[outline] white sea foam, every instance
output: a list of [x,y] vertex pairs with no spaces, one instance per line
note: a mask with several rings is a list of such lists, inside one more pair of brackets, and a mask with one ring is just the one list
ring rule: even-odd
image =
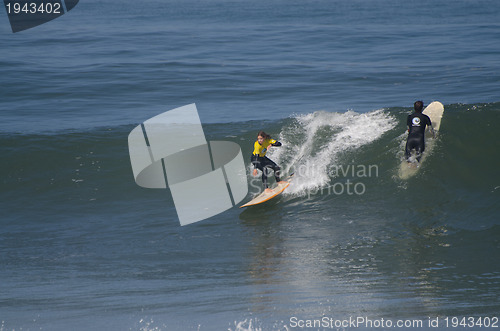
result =
[[246,319],[243,321],[235,321],[234,323],[235,327],[234,329],[230,328],[228,328],[228,331],[262,331],[262,328],[254,325],[256,323],[252,320],[254,319]]
[[277,138],[284,144],[281,148],[271,148],[268,156],[281,165],[285,173],[295,172],[295,177],[292,183],[285,193],[295,195],[304,195],[309,191],[323,187],[329,184],[331,177],[330,168],[338,164],[339,158],[344,152],[359,148],[373,142],[395,126],[397,122],[395,118],[382,110],[377,110],[367,113],[358,113],[351,111],[343,113],[334,113],[319,111],[295,117],[292,123],[284,127]]

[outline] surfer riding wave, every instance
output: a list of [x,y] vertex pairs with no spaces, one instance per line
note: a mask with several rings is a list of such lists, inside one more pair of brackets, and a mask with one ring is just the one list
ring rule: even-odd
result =
[[411,162],[410,158],[412,153],[412,149],[416,151],[416,159],[419,163],[425,148],[425,132],[426,126],[429,126],[432,133],[435,135],[430,118],[426,115],[422,113],[424,105],[422,101],[415,101],[414,106],[415,113],[408,115],[407,122],[408,130],[409,134],[407,139],[405,155],[408,162]]
[[254,144],[254,148],[253,152],[251,156],[251,162],[254,167],[253,176],[258,176],[257,168],[262,171],[262,181],[265,187],[266,192],[272,190],[268,187],[268,183],[267,179],[272,169],[274,171],[274,175],[277,183],[281,182],[280,175],[280,167],[274,162],[267,157],[266,154],[270,147],[273,146],[277,147],[283,145],[278,141],[272,139],[270,135],[266,134],[264,131],[260,131],[257,136],[257,140]]

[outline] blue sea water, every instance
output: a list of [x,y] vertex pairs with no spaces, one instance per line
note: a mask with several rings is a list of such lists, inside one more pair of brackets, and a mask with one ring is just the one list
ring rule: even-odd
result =
[[[81,1],[72,11],[51,22],[22,32],[12,34],[5,11],[0,10],[0,147],[2,152],[0,200],[0,330],[292,330],[291,318],[306,319],[365,317],[375,320],[421,320],[427,328],[429,319],[440,318],[442,329],[446,317],[500,318],[500,265],[499,175],[500,147],[494,127],[500,119],[500,2],[491,0],[421,1],[316,0],[312,1],[241,1],[237,0],[107,1]],[[247,163],[257,131],[264,129],[284,144],[269,155],[285,169],[311,166],[319,172],[298,176],[284,195],[254,210],[234,208],[202,222],[180,228],[170,191],[142,189],[135,184],[128,155],[127,136],[134,127],[158,113],[196,102],[207,140],[232,140],[240,145]],[[427,104],[438,99],[446,108],[437,144],[415,177],[402,181],[397,174],[405,138],[406,116],[419,98]],[[350,172],[330,179],[323,169],[334,166],[376,165],[377,173],[366,177]],[[345,184],[347,180],[364,185],[363,195],[327,191],[333,183]]]

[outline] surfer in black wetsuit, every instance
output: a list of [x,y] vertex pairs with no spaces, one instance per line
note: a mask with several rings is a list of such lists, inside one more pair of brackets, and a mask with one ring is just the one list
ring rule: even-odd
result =
[[426,126],[429,126],[433,135],[435,135],[430,118],[426,115],[422,113],[424,105],[422,101],[416,101],[414,104],[414,108],[415,112],[407,117],[407,122],[408,130],[409,134],[407,139],[405,155],[408,162],[412,162],[410,160],[412,150],[415,150],[417,155],[416,156],[417,161],[419,162],[425,149],[425,141],[424,137]]
[[254,166],[253,175],[257,177],[257,169],[262,170],[262,180],[266,189],[269,190],[267,181],[267,177],[269,169],[275,170],[274,171],[276,182],[280,182],[280,167],[266,156],[267,151],[272,145],[277,147],[282,145],[280,142],[273,139],[267,134],[263,130],[258,133],[257,141],[254,144],[254,150],[251,157],[251,162]]

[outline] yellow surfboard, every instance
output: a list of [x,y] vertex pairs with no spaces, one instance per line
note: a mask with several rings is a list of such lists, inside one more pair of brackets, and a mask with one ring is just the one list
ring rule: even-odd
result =
[[[426,143],[426,147],[419,164],[419,162],[409,162],[405,160],[402,161],[399,168],[398,173],[400,179],[407,179],[415,175],[423,162],[425,161],[426,156],[430,153],[433,148],[435,144],[435,140],[432,135],[427,128],[425,135]],[[444,112],[444,108],[443,104],[437,101],[434,101],[427,106],[423,111],[423,113],[429,116],[431,120],[433,128],[435,132],[437,139],[438,132],[440,128],[441,120]]]
[[277,196],[283,192],[290,184],[293,174],[286,179],[287,180],[281,181],[273,188],[269,191],[267,192],[264,190],[263,192],[247,203],[241,206],[240,207],[240,208],[247,207],[255,205],[260,204],[273,198]]

